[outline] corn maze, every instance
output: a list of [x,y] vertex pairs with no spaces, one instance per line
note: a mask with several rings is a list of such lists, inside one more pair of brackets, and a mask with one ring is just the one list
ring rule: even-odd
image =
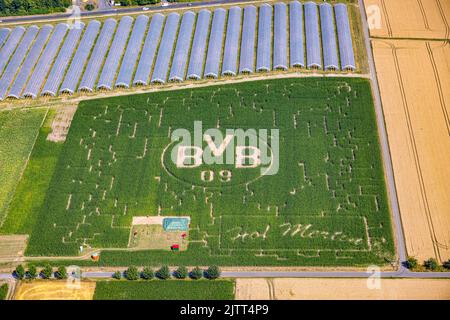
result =
[[[32,233],[27,251],[28,255],[77,255],[80,245],[103,249],[101,264],[143,263],[247,265],[361,265],[386,262],[394,257],[394,247],[370,85],[367,80],[351,78],[310,79],[275,80],[172,91],[169,96],[164,92],[87,101],[81,103],[76,113],[37,224]],[[228,129],[279,129],[279,171],[272,175],[261,175],[257,168],[244,169],[228,164],[204,164],[190,168],[180,168],[170,161],[168,150],[172,144],[171,133],[183,127],[192,133],[195,121],[202,121],[203,129],[215,128],[224,132]],[[127,251],[132,219],[136,216],[191,216],[187,251],[175,253],[161,250]]]

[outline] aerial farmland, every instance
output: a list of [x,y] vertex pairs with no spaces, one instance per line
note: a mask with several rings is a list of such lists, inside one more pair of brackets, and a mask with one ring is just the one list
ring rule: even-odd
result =
[[[346,289],[343,280],[326,278],[350,278],[358,289],[348,298],[389,298],[401,283],[408,283],[402,298],[445,299],[450,267],[448,173],[446,164],[448,130],[448,13],[440,0],[409,5],[410,16],[424,18],[425,29],[403,22],[398,6],[387,0],[287,1],[229,1],[159,4],[86,12],[79,15],[57,14],[33,18],[7,17],[0,24],[0,272],[0,283],[10,285],[6,296],[11,299],[57,299],[56,290],[66,299],[267,299],[331,298],[319,292],[302,293],[309,286],[333,285],[339,297]],[[375,295],[365,291],[358,279],[375,274],[381,278],[416,278],[383,282],[388,287]],[[83,279],[80,292],[59,283],[52,289],[52,279],[65,279],[75,275]],[[412,291],[422,283],[422,274],[443,280],[430,281],[430,294]],[[218,281],[189,282],[204,277]],[[418,75],[412,65],[423,69]]]

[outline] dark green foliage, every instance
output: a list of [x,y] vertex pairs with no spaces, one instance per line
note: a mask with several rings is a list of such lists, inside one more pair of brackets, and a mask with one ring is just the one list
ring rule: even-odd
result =
[[432,271],[436,271],[439,267],[439,264],[435,258],[431,258],[425,261],[424,262],[424,267],[428,270]]
[[418,264],[418,262],[416,258],[412,257],[408,257],[407,261],[406,262],[406,267],[411,270],[417,268]]
[[60,266],[56,272],[55,271],[55,276],[56,278],[61,280],[63,279],[67,279],[67,271],[65,267],[64,266]]
[[147,281],[129,282],[101,281],[97,282],[94,298],[96,300],[234,300],[234,282],[229,280],[205,281],[196,281],[170,280],[168,281]]
[[26,274],[27,278],[32,280],[36,278],[38,274],[37,273],[37,269],[35,265],[31,264],[30,264],[28,268],[28,270]]
[[122,272],[118,271],[114,272],[114,273],[112,277],[115,279],[120,280],[122,277]]
[[53,271],[53,269],[51,265],[47,264],[41,271],[41,277],[44,279],[50,279],[52,275]]
[[203,276],[203,271],[198,267],[196,267],[192,269],[189,275],[191,279],[196,280],[201,279]]
[[42,14],[56,12],[63,12],[72,4],[72,0],[0,0],[0,16],[17,15]]
[[24,268],[21,264],[17,266],[14,272],[15,277],[20,280],[22,280],[23,279],[25,275],[25,270]]
[[[73,121],[36,224],[31,234],[27,255],[77,255],[79,244],[86,243],[95,248],[127,248],[132,216],[153,215],[189,215],[191,219],[188,250],[175,253],[161,250],[125,252],[103,250],[100,265],[122,266],[131,263],[138,265],[227,265],[364,266],[371,263],[384,264],[395,255],[374,111],[369,80],[354,78],[310,78],[259,81],[237,84],[155,93],[86,101],[81,102]],[[207,165],[188,170],[178,170],[164,151],[171,143],[169,133],[178,128],[193,129],[194,120],[201,120],[204,128],[237,129],[278,129],[280,134],[280,168],[276,175],[261,177],[258,169],[238,170],[232,165]],[[218,178],[221,169],[233,172],[230,184],[218,179],[210,183],[201,180],[202,170],[213,170]]]
[[150,279],[154,278],[154,273],[152,269],[153,268],[148,267],[144,267],[143,271],[141,273],[141,278],[145,280],[152,280]]
[[450,259],[446,261],[445,261],[443,265],[444,268],[446,269],[450,269]]
[[136,267],[132,266],[130,266],[125,272],[125,278],[128,280],[133,280],[131,281],[138,280],[139,276],[139,273]]
[[89,3],[87,4],[86,4],[85,8],[87,11],[91,11],[95,9],[95,6],[93,4]]
[[156,272],[156,277],[162,280],[166,280],[170,278],[171,276],[170,271],[168,267],[169,266],[163,266],[158,270]]
[[179,266],[174,272],[174,277],[178,279],[185,279],[188,275],[188,270],[187,268],[183,266]]
[[214,280],[212,279],[217,279],[221,274],[220,268],[218,266],[214,265],[212,266],[210,266],[205,272],[205,276],[209,279]]

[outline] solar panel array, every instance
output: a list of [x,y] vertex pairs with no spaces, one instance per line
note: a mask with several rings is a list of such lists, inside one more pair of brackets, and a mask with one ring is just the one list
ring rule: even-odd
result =
[[196,13],[188,11],[183,14],[171,13],[166,16],[157,13],[152,16],[140,15],[135,18],[126,16],[118,20],[110,18],[103,22],[92,20],[85,26],[82,22],[74,28],[62,23],[55,26],[4,28],[0,29],[0,100],[10,97],[16,98],[27,97],[35,98],[40,95],[55,96],[62,93],[72,94],[78,91],[110,90],[116,87],[126,87],[173,81],[181,82],[187,79],[217,78],[223,76],[297,68],[355,71],[356,67],[347,5],[342,3],[336,4],[292,1],[287,3],[235,6],[228,9],[218,8],[213,11],[203,9]]

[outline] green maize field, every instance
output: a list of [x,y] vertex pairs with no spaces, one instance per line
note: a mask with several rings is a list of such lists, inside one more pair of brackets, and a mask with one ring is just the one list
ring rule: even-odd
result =
[[[81,102],[62,150],[38,220],[31,234],[27,254],[42,256],[71,256],[79,254],[79,245],[103,249],[99,264],[110,265],[180,265],[275,265],[362,266],[374,263],[384,264],[392,260],[395,253],[375,116],[369,80],[354,78],[303,78],[260,81],[101,99]],[[234,156],[239,140],[230,145],[231,162],[202,164],[191,168],[179,167],[170,158],[176,142],[170,139],[178,128],[193,134],[195,121],[201,121],[203,130],[215,127],[225,134],[229,130],[268,130],[269,135],[263,139],[273,162],[276,156],[279,168],[276,174],[264,175],[261,166],[240,168]],[[135,251],[127,250],[133,216],[190,216],[189,247],[185,252],[174,252],[159,250]],[[279,141],[277,150],[273,131],[278,129]],[[201,141],[199,146],[206,148],[206,141]]]

